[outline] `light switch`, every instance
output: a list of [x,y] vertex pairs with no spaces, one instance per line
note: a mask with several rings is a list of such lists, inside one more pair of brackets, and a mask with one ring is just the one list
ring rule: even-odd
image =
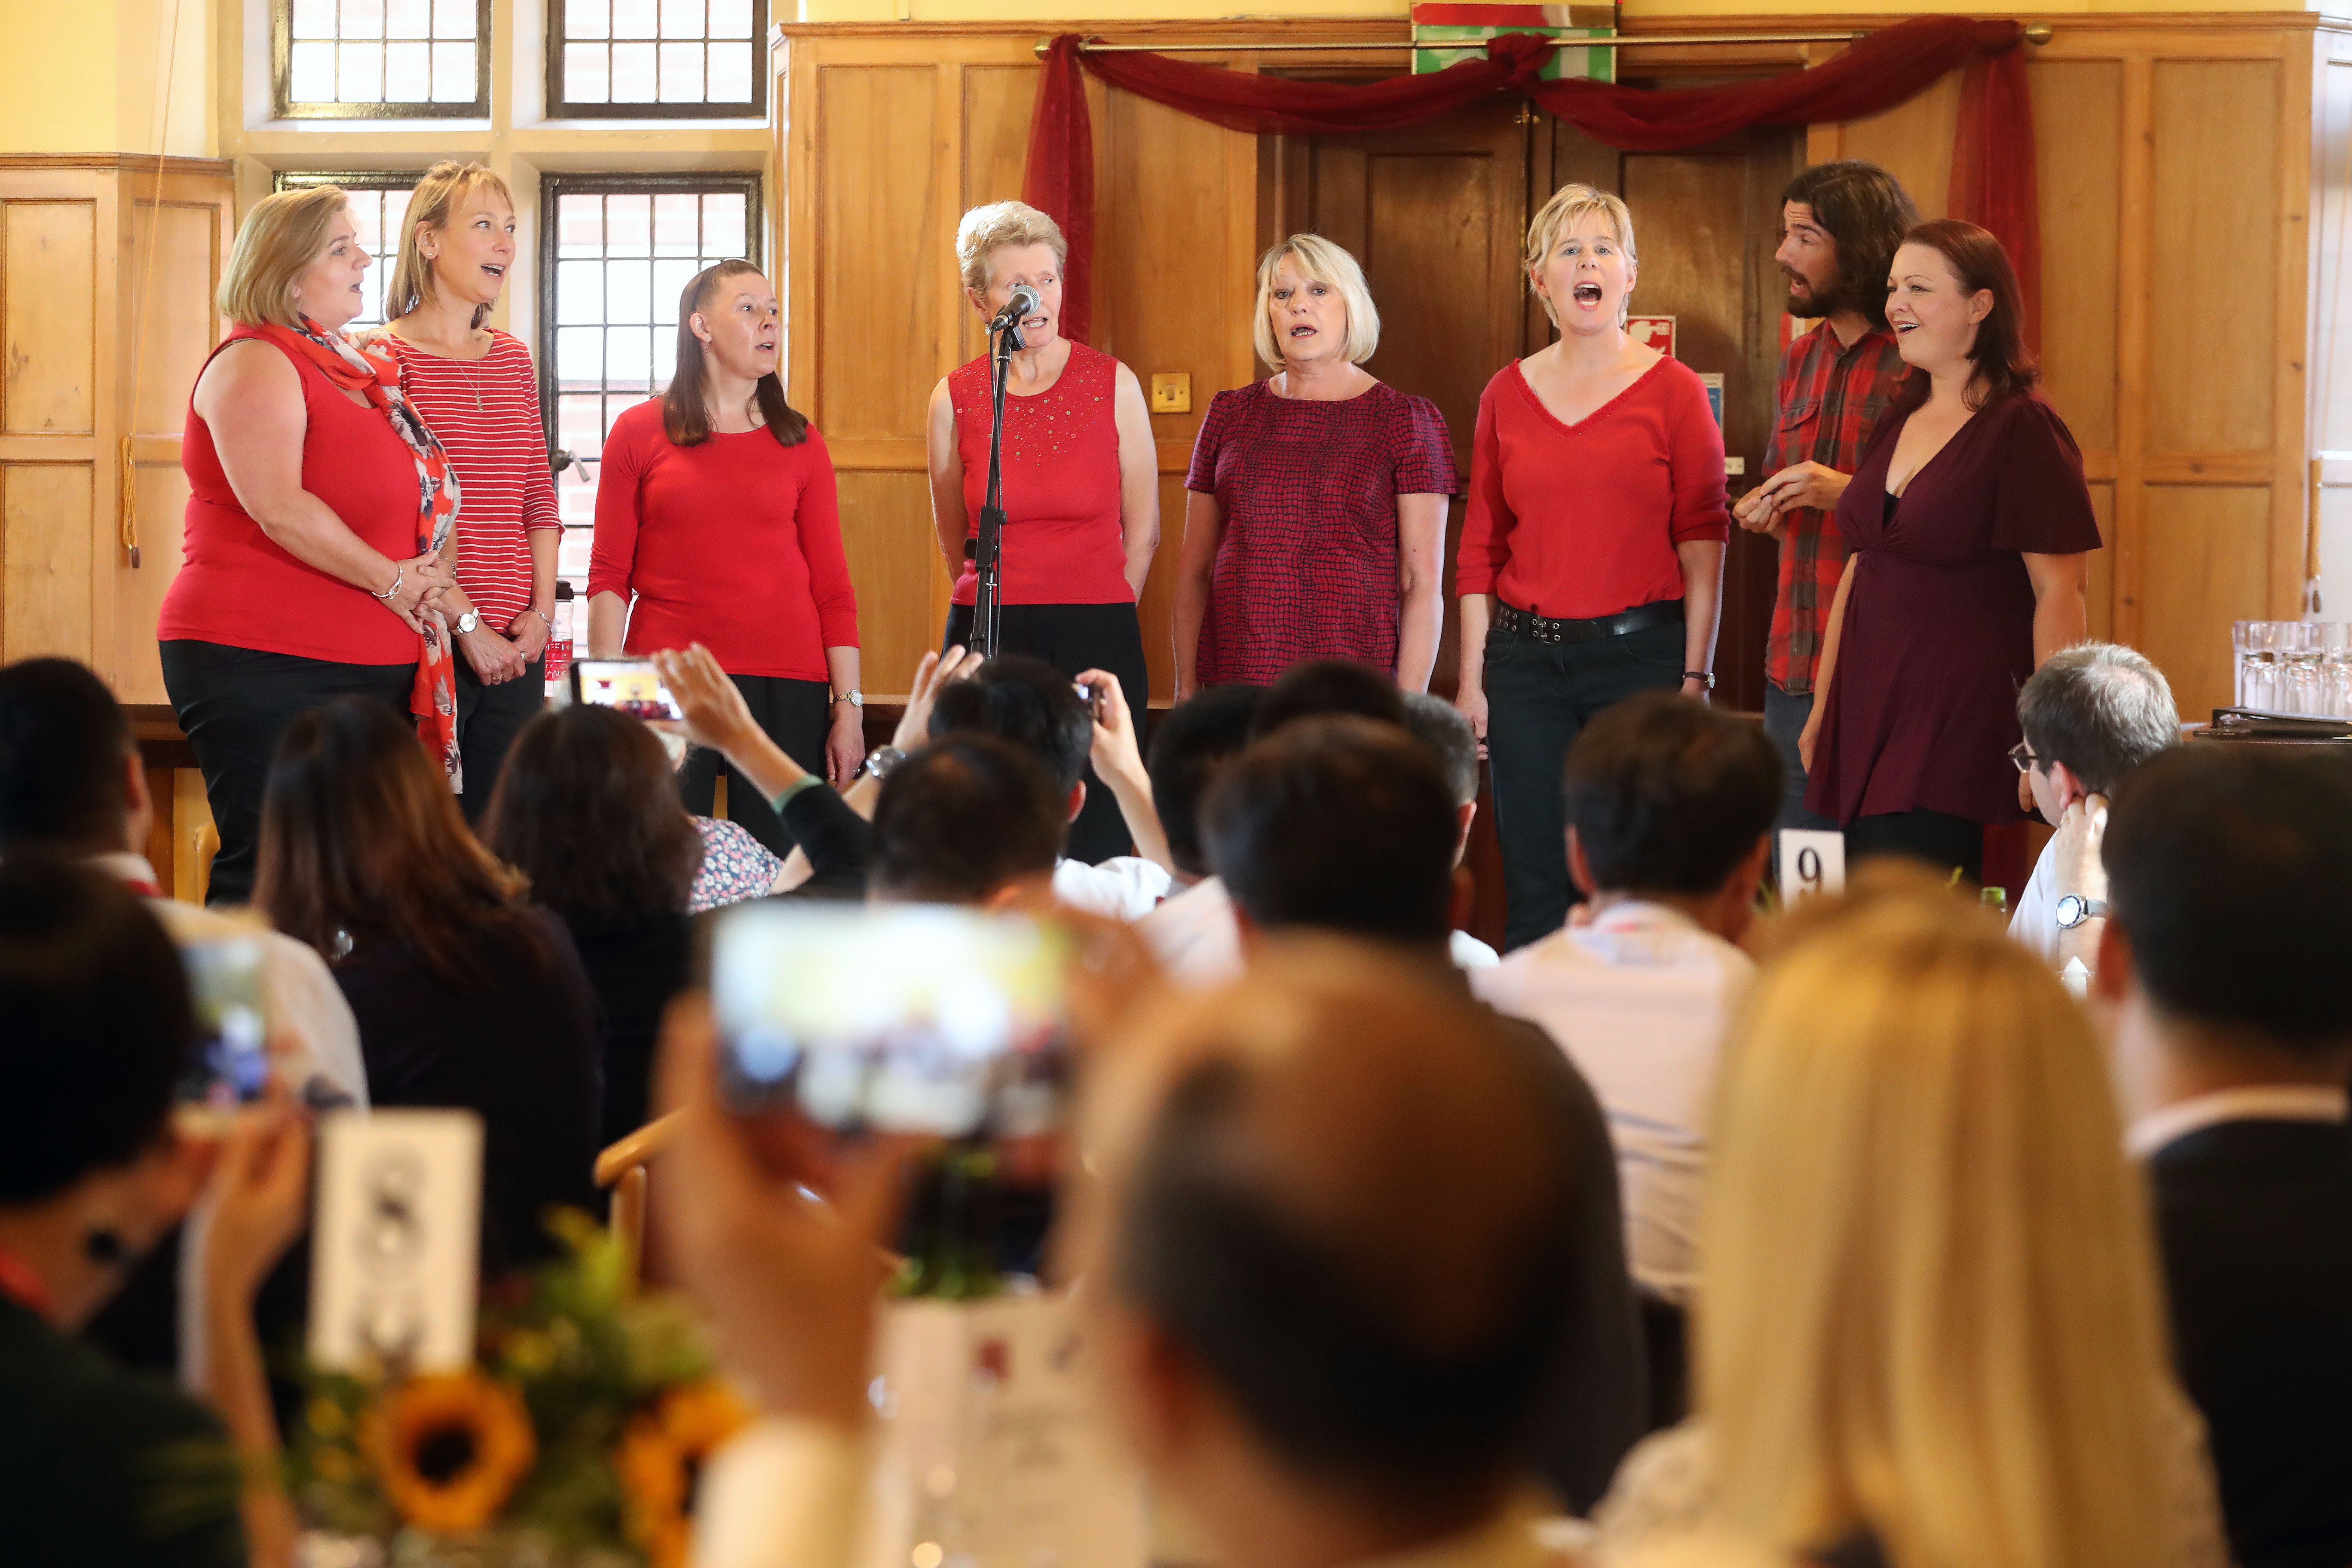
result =
[[1150,392],[1150,411],[1155,414],[1181,414],[1191,412],[1190,373],[1156,373],[1151,376]]

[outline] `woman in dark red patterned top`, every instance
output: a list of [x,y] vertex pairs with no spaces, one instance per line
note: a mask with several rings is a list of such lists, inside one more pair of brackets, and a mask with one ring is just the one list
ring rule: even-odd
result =
[[469,824],[480,820],[508,751],[520,730],[544,705],[543,652],[552,628],[558,547],[562,536],[530,352],[519,339],[483,327],[516,256],[515,218],[507,185],[482,164],[444,162],[428,170],[409,201],[386,301],[390,319],[378,338],[398,359],[404,392],[442,443],[462,483],[463,504],[457,519],[457,586],[443,598],[458,652],[456,685],[457,731],[463,761],[461,805]]
[[1267,252],[1259,264],[1255,342],[1262,360],[1283,368],[1266,380],[1215,396],[1198,436],[1187,484],[1191,493],[1173,613],[1179,700],[1199,687],[1235,682],[1267,684],[1298,660],[1345,657],[1392,672],[1407,690],[1426,689],[1442,625],[1442,557],[1446,503],[1456,483],[1448,434],[1433,403],[1396,391],[1360,368],[1377,349],[1380,321],[1356,258],[1321,236],[1297,234]]
[[[1117,676],[1122,690],[1141,695],[1150,689],[1136,606],[1159,540],[1157,458],[1145,400],[1136,375],[1118,361],[1058,332],[1066,242],[1051,217],[1017,201],[971,209],[960,223],[956,251],[967,298],[985,323],[1025,284],[1041,298],[1038,310],[1020,323],[1024,346],[1013,354],[1007,383],[1001,489],[1007,521],[1002,542],[1001,651],[1030,653],[1070,675],[1096,668]],[[974,540],[985,487],[992,421],[990,355],[985,352],[937,384],[928,409],[928,453],[933,518],[953,585],[944,643],[968,645],[978,577],[966,548]],[[1068,858],[1091,862],[1127,853],[1131,843],[1109,791],[1089,774],[1086,804],[1069,831]]]

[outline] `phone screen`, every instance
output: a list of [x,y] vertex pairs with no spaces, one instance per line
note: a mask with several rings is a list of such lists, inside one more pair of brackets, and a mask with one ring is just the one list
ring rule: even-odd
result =
[[650,659],[575,659],[570,668],[573,700],[610,708],[645,721],[683,721],[685,716],[663,683]]
[[196,1041],[176,1096],[184,1107],[226,1113],[261,1099],[268,1081],[267,1021],[262,994],[260,942],[253,937],[230,937],[188,945],[182,950],[195,1014]]
[[723,1047],[721,1088],[739,1111],[790,1107],[825,1129],[924,1133],[949,1137],[1017,1136],[1047,1131],[1059,1112],[1066,1074],[1064,993],[1069,952],[1059,927],[947,906],[828,909],[757,903],[735,906],[718,918],[712,939],[711,994]]

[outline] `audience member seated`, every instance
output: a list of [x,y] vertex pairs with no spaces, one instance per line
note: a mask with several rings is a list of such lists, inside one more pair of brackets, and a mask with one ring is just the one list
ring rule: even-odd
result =
[[1253,738],[1264,738],[1297,719],[1348,714],[1401,726],[1406,721],[1403,695],[1389,674],[1349,659],[1321,659],[1295,663],[1265,690],[1253,714]]
[[[294,1521],[278,1479],[278,1442],[250,1314],[254,1290],[306,1221],[309,1140],[302,1120],[281,1101],[240,1125],[216,1151],[190,1141],[171,1121],[173,1093],[195,1042],[192,1002],[173,940],[133,895],[97,871],[11,847],[0,875],[0,1075],[7,1087],[9,1133],[0,1143],[0,1508],[7,1561],[52,1568],[215,1568],[293,1562]],[[76,1335],[143,1250],[178,1226],[206,1184],[193,1230],[189,1277],[202,1311],[184,1381],[211,1409],[160,1381],[126,1373]]]
[[[1403,692],[1404,727],[1437,760],[1455,803],[1457,825],[1454,860],[1458,881],[1477,809],[1480,777],[1479,742],[1467,720],[1448,700],[1423,692]],[[1493,968],[1500,960],[1493,947],[1458,927],[1450,931],[1449,949],[1455,966],[1469,971]]]
[[[1379,942],[1394,963],[1432,971],[1431,983],[1468,998],[1468,986],[1446,950],[1458,893],[1453,868],[1457,820],[1453,793],[1426,750],[1394,725],[1345,716],[1296,720],[1254,745],[1222,769],[1202,806],[1202,833],[1212,863],[1231,890],[1246,952],[1271,936],[1299,931],[1338,933]],[[1538,1468],[1571,1506],[1582,1510],[1601,1495],[1622,1456],[1646,1428],[1647,1395],[1633,1296],[1626,1270],[1616,1174],[1604,1121],[1591,1089],[1556,1045],[1535,1025],[1506,1019],[1502,1028],[1552,1081],[1561,1145],[1577,1152],[1582,1204],[1565,1245],[1598,1250],[1574,1258],[1580,1332],[1557,1366],[1537,1433]]]
[[642,721],[608,708],[579,704],[540,713],[522,729],[509,751],[481,830],[489,851],[527,878],[532,900],[562,917],[601,1004],[603,1101],[598,1142],[608,1145],[646,1122],[652,1055],[663,1011],[689,980],[694,953],[688,906],[707,843],[680,803],[662,742]]
[[[1529,1530],[1548,1507],[1523,1459],[1557,1344],[1587,1336],[1585,1260],[1612,1256],[1613,1237],[1577,1233],[1601,1216],[1588,1180],[1609,1158],[1560,1137],[1559,1077],[1431,965],[1314,942],[1275,954],[1231,987],[1152,1012],[1143,1029],[1102,1057],[1112,1079],[1091,1086],[1087,1147],[1099,1177],[1075,1188],[1074,1261],[1102,1287],[1087,1296],[1086,1330],[1111,1415],[1153,1489],[1201,1530],[1213,1561],[1233,1564],[1412,1563],[1462,1568],[1527,1568],[1557,1561]],[[829,1214],[763,1167],[744,1128],[717,1107],[708,1021],[682,1015],[666,1050],[665,1075],[691,1121],[656,1193],[683,1268],[766,1417],[719,1453],[704,1473],[695,1556],[703,1568],[844,1568],[864,1493],[858,1446],[879,1279],[875,1245],[888,1233],[894,1167],[869,1153],[841,1184]]]
[[1718,1076],[1697,1288],[1697,1416],[1635,1450],[1598,1515],[1603,1554],[1698,1528],[1728,1531],[1780,1559],[1832,1564],[2221,1565],[2227,1562],[2200,1424],[2167,1369],[2151,1226],[2126,1160],[2106,1063],[2085,1017],[2053,975],[1978,909],[1920,871],[1885,866],[1856,877],[1845,900],[1797,914],[1735,1022]]
[[601,1113],[597,1001],[569,934],[557,915],[527,903],[522,878],[489,855],[466,828],[457,800],[404,716],[372,700],[342,697],[299,716],[286,730],[265,791],[257,903],[282,931],[308,942],[328,959],[358,1021],[372,1100],[377,1106],[459,1107],[477,1111],[486,1126],[481,1256],[488,1276],[546,1255],[553,1244],[542,1223],[550,1205],[595,1206],[593,1172]]
[[1617,1152],[1632,1271],[1643,1289],[1675,1305],[1687,1304],[1696,1271],[1696,1234],[1706,1166],[1706,1125],[1726,1019],[1754,968],[1738,944],[1750,925],[1782,788],[1778,755],[1757,725],[1672,691],[1633,696],[1592,719],[1570,750],[1564,768],[1568,867],[1583,900],[1570,924],[1472,977],[1473,989],[1501,1012],[1538,1023],[1565,1050],[1599,1096]]
[[1068,793],[1032,753],[1000,737],[978,731],[960,731],[942,735],[909,757],[885,780],[876,805],[868,879],[869,897],[878,901],[950,903],[999,909],[1026,899],[1058,898],[1068,822]]
[[1137,926],[1166,973],[1181,984],[1207,985],[1232,975],[1240,966],[1230,898],[1210,868],[1199,835],[1199,805],[1217,768],[1248,745],[1254,714],[1265,689],[1247,684],[1207,688],[1171,709],[1154,726],[1148,769],[1155,806],[1171,854],[1175,890]]
[[2343,758],[2272,747],[2207,744],[2179,748],[2145,763],[2117,791],[2104,844],[2110,901],[2096,987],[2116,1004],[2116,1053],[2131,1128],[2127,1146],[2145,1163],[2169,1293],[2171,1343],[2180,1378],[2207,1422],[2231,1547],[2241,1568],[2339,1568],[2352,1560],[2352,1129],[2347,1129],[2346,1084],[2352,1068],[2352,779]]
[[2017,758],[2034,806],[2057,832],[2045,845],[2012,914],[2009,932],[2055,968],[2079,955],[2087,968],[2095,955],[2095,934],[2082,924],[2092,903],[2107,900],[2099,844],[2109,800],[2126,775],[2179,740],[2179,716],[2165,676],[2138,651],[2115,644],[2084,643],[2054,652],[2021,688],[2017,706],[2023,739]]
[[310,1104],[367,1103],[367,1087],[352,1014],[319,954],[299,942],[268,931],[258,921],[164,898],[145,853],[153,819],[146,776],[124,711],[102,681],[86,667],[61,658],[34,658],[0,668],[0,857],[38,847],[91,864],[140,892],[180,945],[247,936],[261,944],[263,1001],[288,1087]]

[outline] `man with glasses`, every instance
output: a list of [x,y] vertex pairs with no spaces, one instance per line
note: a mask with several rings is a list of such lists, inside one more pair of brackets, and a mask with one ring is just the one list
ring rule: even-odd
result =
[[2106,879],[2100,857],[2110,795],[2130,773],[2178,740],[2179,718],[2166,678],[2141,653],[2118,645],[2085,642],[2055,653],[2030,678],[2019,693],[2018,711],[2024,740],[2009,753],[2022,776],[2021,789],[2057,831],[2045,846],[2012,917],[2010,933],[2056,968],[2079,956],[2087,969],[2095,966],[2100,931],[2106,916]]

